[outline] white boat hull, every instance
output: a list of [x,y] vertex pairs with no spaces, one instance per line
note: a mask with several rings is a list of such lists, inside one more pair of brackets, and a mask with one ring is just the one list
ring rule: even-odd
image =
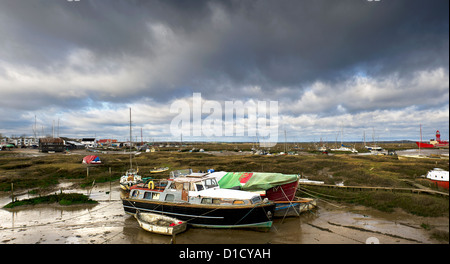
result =
[[[148,213],[138,213],[134,215],[139,224],[144,230],[155,233],[165,235],[175,235],[185,231],[187,226],[187,223],[178,219],[158,214]],[[170,225],[172,222],[174,225]]]

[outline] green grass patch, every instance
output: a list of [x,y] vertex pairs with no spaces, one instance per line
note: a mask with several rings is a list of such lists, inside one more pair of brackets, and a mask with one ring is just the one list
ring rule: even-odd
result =
[[[424,194],[417,194],[396,192],[384,191],[359,191],[341,190],[337,188],[333,189],[308,186],[307,188],[308,192],[320,198],[353,204],[363,205],[369,207],[385,212],[394,212],[395,208],[400,208],[409,213],[420,216],[430,217],[449,216],[449,202],[448,198],[435,196]],[[305,196],[303,192],[300,196]]]
[[6,208],[13,208],[18,206],[29,205],[45,204],[58,203],[61,205],[85,204],[97,204],[98,202],[87,197],[86,195],[77,193],[59,193],[61,194],[56,194],[27,199],[22,200],[9,203],[3,207]]

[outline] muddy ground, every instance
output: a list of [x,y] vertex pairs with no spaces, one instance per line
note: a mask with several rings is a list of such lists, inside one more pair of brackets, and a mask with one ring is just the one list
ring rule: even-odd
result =
[[[319,201],[317,210],[305,213],[301,217],[280,219],[276,219],[270,231],[264,232],[249,230],[187,228],[187,232],[177,235],[175,242],[179,244],[332,244],[359,244],[370,243],[393,244],[429,244],[448,243],[448,241],[437,240],[433,235],[437,232],[449,234],[449,221],[448,217],[433,218],[416,216],[400,211],[393,213],[385,213],[361,206],[352,206],[341,204],[330,204]],[[121,192],[116,181],[111,186],[111,193],[109,183],[97,185],[90,191],[90,197],[100,202],[96,205],[86,206],[82,205],[72,206],[48,205],[31,206],[15,209],[0,209],[0,243],[5,244],[140,244],[144,243],[161,244],[168,244],[172,242],[170,237],[150,233],[141,229],[134,217],[125,214],[120,199]],[[87,190],[75,190],[71,189],[70,183],[63,183],[59,186],[66,192],[74,191],[87,194]],[[2,207],[10,201],[9,196],[2,196],[0,202]],[[19,199],[28,198],[29,194],[24,194]]]

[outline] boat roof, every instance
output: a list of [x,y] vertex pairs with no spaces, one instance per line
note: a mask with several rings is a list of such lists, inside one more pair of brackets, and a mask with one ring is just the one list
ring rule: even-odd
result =
[[[189,174],[191,175],[181,176],[173,179],[174,182],[197,182],[202,181],[206,179],[215,179],[215,177],[210,175],[208,175],[205,173],[195,173],[195,175]],[[203,175],[200,175],[201,174]]]
[[213,189],[208,189],[200,191],[191,191],[189,192],[189,196],[198,196],[216,198],[221,198],[240,199],[250,199],[259,195],[254,193],[246,191],[236,190],[231,189],[227,189],[211,188]]

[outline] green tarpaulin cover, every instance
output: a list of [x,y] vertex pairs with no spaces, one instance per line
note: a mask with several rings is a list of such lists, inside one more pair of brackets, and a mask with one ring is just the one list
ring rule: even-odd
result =
[[231,188],[239,187],[243,190],[266,190],[276,186],[285,184],[293,182],[297,180],[298,176],[295,174],[268,173],[255,172],[229,172],[222,177],[218,182],[220,188],[230,189]]

